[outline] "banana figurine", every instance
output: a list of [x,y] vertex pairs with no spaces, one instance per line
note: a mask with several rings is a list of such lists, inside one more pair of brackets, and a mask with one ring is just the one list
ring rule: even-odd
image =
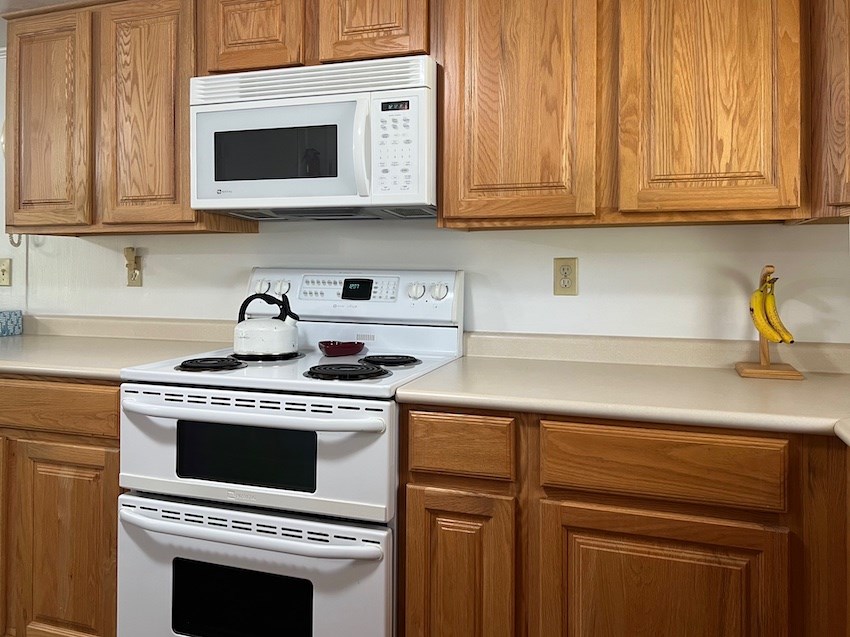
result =
[[766,283],[767,288],[764,299],[765,313],[768,322],[781,337],[782,342],[789,344],[794,342],[793,336],[790,332],[784,325],[779,316],[776,304],[776,299],[774,293],[774,285],[778,278],[771,278]]
[[751,293],[749,307],[751,316],[753,323],[760,334],[769,341],[774,343],[778,343],[782,341],[781,334],[772,326],[767,317],[766,309],[767,283],[766,283]]

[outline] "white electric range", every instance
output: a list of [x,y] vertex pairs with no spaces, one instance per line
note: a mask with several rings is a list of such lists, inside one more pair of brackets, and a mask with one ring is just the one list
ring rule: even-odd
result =
[[[119,498],[119,637],[259,635],[389,637],[393,634],[394,562],[392,535],[397,487],[398,408],[393,398],[399,386],[462,356],[463,272],[453,271],[326,270],[259,267],[252,272],[247,292],[288,296],[292,310],[300,316],[298,353],[287,361],[236,361],[228,349],[122,369],[120,485],[134,491]],[[346,356],[325,356],[318,347],[321,341],[363,342],[362,351]],[[272,306],[254,302],[248,316],[275,316]],[[188,359],[190,368],[210,366],[217,371],[183,371]]]

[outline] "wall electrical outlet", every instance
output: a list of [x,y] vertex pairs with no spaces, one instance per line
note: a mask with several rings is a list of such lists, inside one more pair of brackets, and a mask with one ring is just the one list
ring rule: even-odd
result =
[[12,258],[4,258],[0,260],[0,286],[11,286],[11,274]]
[[578,295],[578,259],[575,257],[567,258],[554,258],[554,295]]

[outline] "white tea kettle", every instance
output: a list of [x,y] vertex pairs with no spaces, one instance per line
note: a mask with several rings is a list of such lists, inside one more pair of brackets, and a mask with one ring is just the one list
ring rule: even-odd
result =
[[[298,331],[296,323],[299,317],[291,311],[288,298],[285,294],[279,299],[267,294],[254,294],[245,299],[239,310],[238,323],[234,330],[234,357],[243,360],[278,360],[291,357],[298,351]],[[278,317],[245,319],[246,309],[251,302],[258,299],[281,308]]]

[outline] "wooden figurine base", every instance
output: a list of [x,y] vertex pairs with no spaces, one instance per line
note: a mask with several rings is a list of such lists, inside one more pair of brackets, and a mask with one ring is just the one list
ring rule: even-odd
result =
[[769,364],[765,366],[754,362],[738,362],[735,366],[736,371],[741,377],[750,378],[780,379],[789,380],[802,380],[806,377],[791,365],[782,363]]

